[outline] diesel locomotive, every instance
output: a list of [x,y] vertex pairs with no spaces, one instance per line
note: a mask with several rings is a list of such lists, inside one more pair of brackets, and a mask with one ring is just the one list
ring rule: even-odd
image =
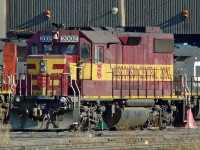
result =
[[[21,130],[31,129],[36,130],[80,129],[84,130],[88,129],[105,128],[119,128],[152,127],[157,126],[161,128],[165,128],[171,125],[182,125],[187,121],[186,112],[189,106],[194,108],[194,111],[197,117],[199,112],[195,111],[198,107],[198,97],[191,98],[191,94],[198,94],[198,77],[191,77],[192,82],[188,88],[188,84],[191,80],[187,80],[189,71],[184,71],[183,57],[187,60],[188,56],[182,56],[182,52],[174,53],[174,35],[169,33],[164,33],[157,27],[151,27],[139,28],[135,27],[129,28],[108,28],[82,27],[80,28],[71,28],[39,31],[30,38],[27,42],[27,57],[26,72],[19,73],[16,88],[16,93],[11,103],[9,115],[12,129]],[[196,60],[196,67],[200,63]]]
[[199,121],[200,117],[200,104],[199,106],[200,94],[199,92],[200,88],[200,83],[199,85],[200,79],[200,51],[199,47],[190,45],[186,44],[188,43],[183,43],[181,44],[175,44],[174,51],[174,69],[176,74],[188,75],[187,76],[187,84],[189,92],[188,95],[189,93],[188,97],[190,98],[190,102],[194,118]]
[[16,43],[9,42],[5,42],[1,41],[0,44],[0,119],[1,125],[7,123],[8,123],[9,117],[9,112],[11,104],[12,98],[16,91],[15,90],[16,84],[17,86],[16,79],[16,71],[17,53],[17,47]]

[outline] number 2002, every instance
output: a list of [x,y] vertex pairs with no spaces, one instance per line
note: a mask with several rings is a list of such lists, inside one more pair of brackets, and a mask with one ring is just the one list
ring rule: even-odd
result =
[[61,36],[61,42],[78,42],[78,36],[74,35],[69,35],[71,36]]

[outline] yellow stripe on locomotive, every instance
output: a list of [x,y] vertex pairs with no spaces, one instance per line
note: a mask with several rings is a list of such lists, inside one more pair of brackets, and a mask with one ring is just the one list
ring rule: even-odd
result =
[[[92,77],[93,80],[104,80],[108,81],[112,80],[112,76],[114,76],[114,79],[118,79],[124,81],[145,81],[143,80],[150,81],[173,81],[173,65],[152,65],[146,64],[142,65],[120,64],[102,64],[100,70],[98,64],[93,64]],[[101,77],[98,76],[98,73],[101,74]],[[111,74],[113,71],[113,75]],[[130,76],[130,80],[129,78]]]
[[[71,78],[75,78],[74,74],[73,76],[74,68],[74,64],[72,63],[70,64],[69,71],[68,70],[66,71],[65,69],[65,65],[68,65],[67,60],[65,57],[60,58],[56,58],[52,57],[48,58],[48,55],[46,58],[42,57],[34,56],[36,57],[27,58],[27,66],[34,66],[32,67],[28,67],[28,73],[35,77],[36,78],[32,77],[31,83],[33,87],[39,86],[40,87],[39,90],[33,88],[32,90],[32,94],[35,95],[42,95],[40,96],[49,95],[54,95],[59,94],[62,92],[57,92],[58,89],[53,89],[53,87],[58,87],[62,86],[61,79],[63,77],[58,77],[61,73],[62,74],[65,76],[69,76],[64,74],[66,72],[71,72],[72,72],[71,77]],[[45,62],[45,70],[43,73],[41,70],[41,63],[42,61]],[[66,81],[66,86],[68,85]],[[37,81],[40,80],[42,81]]]
[[63,73],[63,69],[65,68],[57,69],[53,69],[53,65],[56,64],[64,64],[66,63],[66,59],[62,58],[64,59],[45,58],[41,57],[42,58],[35,56],[37,57],[28,58],[27,60],[27,64],[31,64],[35,65],[35,68],[33,69],[28,68],[28,73],[33,74],[39,74],[41,73],[40,68],[40,62],[42,61],[46,61],[47,66],[46,67],[46,72],[45,72],[46,74],[59,73]]

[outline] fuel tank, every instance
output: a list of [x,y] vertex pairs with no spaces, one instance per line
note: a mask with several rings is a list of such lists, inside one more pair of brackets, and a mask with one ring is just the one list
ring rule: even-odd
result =
[[105,122],[109,128],[114,127],[118,128],[116,129],[130,128],[134,128],[143,125],[147,120],[149,116],[149,110],[147,108],[141,107],[124,107],[126,108],[121,109],[123,108],[108,109],[110,110],[107,109],[105,113],[103,114],[103,118]]

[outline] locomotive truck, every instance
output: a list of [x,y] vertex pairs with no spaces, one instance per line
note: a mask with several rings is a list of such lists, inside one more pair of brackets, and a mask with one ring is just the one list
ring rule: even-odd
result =
[[71,28],[39,31],[30,38],[27,42],[27,58],[26,71],[19,74],[16,90],[16,94],[11,102],[10,115],[10,121],[12,129],[21,130],[32,129],[36,130],[83,129],[110,128],[134,128],[139,126],[143,128],[157,126],[161,128],[165,128],[171,125],[182,125],[187,121],[186,114],[187,107],[190,102],[190,93],[187,83],[187,76],[183,73],[174,71],[174,35],[169,33],[164,33],[157,27],[151,27],[139,28],[135,27],[129,28],[108,28],[82,27],[80,28]]

